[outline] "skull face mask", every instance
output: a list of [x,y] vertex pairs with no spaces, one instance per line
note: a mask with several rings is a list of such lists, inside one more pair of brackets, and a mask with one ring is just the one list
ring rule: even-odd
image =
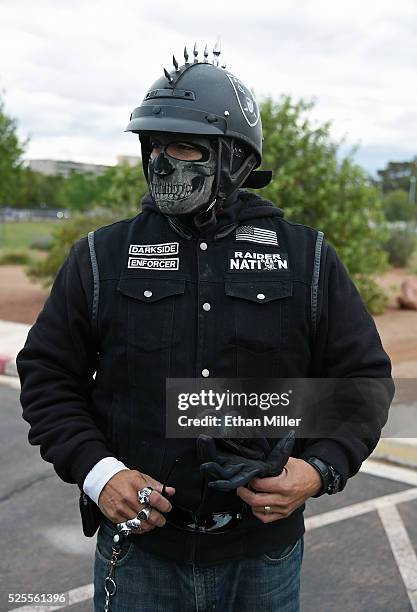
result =
[[169,215],[177,215],[195,213],[209,207],[216,174],[217,155],[214,143],[206,137],[186,134],[171,134],[155,133],[150,136],[151,150],[148,167],[148,182],[150,193],[162,213]]

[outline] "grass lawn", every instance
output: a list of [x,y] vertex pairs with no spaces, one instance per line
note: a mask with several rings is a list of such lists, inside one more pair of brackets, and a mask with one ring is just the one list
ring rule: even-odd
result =
[[0,250],[7,249],[22,249],[29,248],[33,241],[42,238],[50,236],[53,228],[58,226],[66,222],[61,220],[55,221],[36,221],[12,222],[0,223]]

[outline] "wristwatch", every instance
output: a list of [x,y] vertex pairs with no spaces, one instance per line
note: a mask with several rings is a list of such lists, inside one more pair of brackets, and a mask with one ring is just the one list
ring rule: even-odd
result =
[[341,475],[337,472],[333,466],[316,457],[312,456],[307,458],[302,458],[315,468],[320,474],[322,481],[322,487],[320,491],[311,497],[318,497],[326,493],[330,495],[341,491],[342,481]]

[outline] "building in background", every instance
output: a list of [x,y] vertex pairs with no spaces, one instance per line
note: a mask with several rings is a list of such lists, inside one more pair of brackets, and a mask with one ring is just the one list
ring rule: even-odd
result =
[[116,159],[117,159],[117,164],[119,165],[125,163],[129,164],[128,165],[133,167],[139,165],[142,159],[138,156],[124,155],[118,155]]
[[[113,166],[70,161],[43,159],[33,159],[31,160],[27,160],[26,164],[31,170],[47,176],[61,176],[68,177],[72,172],[83,173],[92,173],[95,175],[102,175],[106,170]],[[140,156],[122,155],[117,155],[117,165],[125,163],[133,167],[139,165],[141,161]]]
[[69,161],[41,159],[37,160],[28,160],[27,165],[31,170],[49,176],[55,176],[59,175],[65,177],[69,176],[71,172],[84,173],[90,172],[96,175],[101,175],[111,166]]

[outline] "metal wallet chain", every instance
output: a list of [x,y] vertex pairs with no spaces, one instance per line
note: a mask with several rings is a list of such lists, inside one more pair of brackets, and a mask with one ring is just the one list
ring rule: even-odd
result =
[[115,534],[113,538],[112,554],[109,571],[107,576],[105,579],[105,583],[104,587],[106,595],[104,610],[104,612],[110,612],[110,598],[114,596],[116,592],[117,588],[115,580],[115,573],[117,562],[122,550],[122,542],[124,537],[127,537],[127,535],[119,534]]

